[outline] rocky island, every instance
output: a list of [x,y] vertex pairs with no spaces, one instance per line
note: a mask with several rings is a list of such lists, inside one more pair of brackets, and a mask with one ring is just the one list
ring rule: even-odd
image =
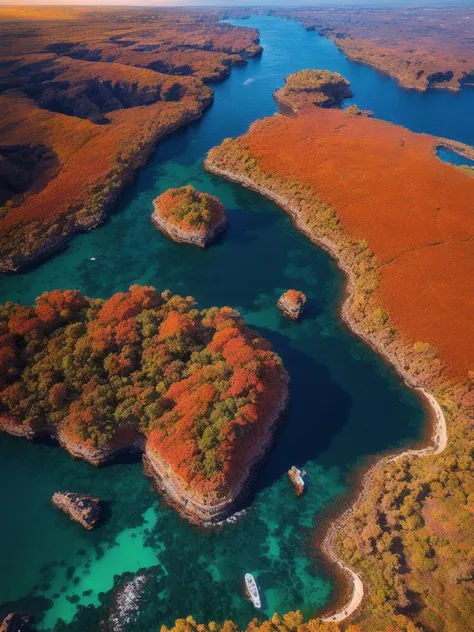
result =
[[[471,569],[472,536],[466,541],[466,533],[474,533],[473,499],[462,491],[466,483],[472,491],[472,453],[474,406],[474,346],[467,343],[474,338],[474,299],[471,286],[474,275],[474,217],[472,211],[474,180],[464,168],[441,162],[435,148],[445,145],[472,159],[474,152],[467,145],[413,132],[387,122],[333,108],[306,107],[295,118],[278,115],[253,123],[248,132],[236,139],[228,139],[210,151],[204,165],[211,172],[263,194],[291,215],[296,227],[330,253],[348,276],[341,317],[355,333],[392,362],[408,386],[416,388],[430,409],[431,443],[383,458],[366,474],[360,496],[330,528],[322,546],[329,558],[350,576],[352,597],[345,606],[324,620],[336,624],[354,613],[365,596],[364,622],[378,630],[382,621],[397,628],[401,606],[409,613],[410,626],[403,629],[443,629],[464,632],[472,619],[472,600],[466,596],[466,581]],[[396,541],[396,554],[384,545]]]
[[210,244],[224,229],[227,221],[224,207],[217,197],[198,191],[191,185],[177,188],[169,189],[153,201],[154,210],[152,220],[154,225],[176,242],[193,244],[203,248]]
[[339,106],[342,100],[352,96],[349,82],[338,73],[325,70],[302,70],[289,75],[285,80],[285,85],[273,94],[277,102],[292,109],[296,113],[301,109],[308,106],[313,105],[325,108]]
[[72,519],[80,524],[85,528],[89,530],[93,530],[101,518],[101,500],[90,496],[69,492],[56,492],[52,498],[53,505],[60,509]]
[[[121,452],[135,450],[144,452],[147,472],[154,477],[168,500],[192,522],[215,522],[227,517],[246,492],[254,470],[270,447],[276,423],[285,409],[288,397],[288,377],[279,357],[264,338],[247,327],[238,312],[228,307],[198,310],[192,297],[183,297],[149,287],[132,286],[129,291],[115,294],[107,300],[91,299],[74,290],[48,292],[39,297],[35,307],[9,303],[0,308],[0,430],[29,438],[40,436],[55,437],[72,456],[96,465],[107,463]],[[58,504],[76,519],[82,519],[75,498],[58,498]]]
[[286,316],[293,320],[297,320],[300,318],[307,300],[305,295],[301,292],[293,289],[290,289],[283,294],[279,299],[277,304],[278,306]]

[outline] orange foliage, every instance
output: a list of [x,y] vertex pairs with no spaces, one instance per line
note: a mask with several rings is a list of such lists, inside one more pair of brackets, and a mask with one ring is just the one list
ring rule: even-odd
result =
[[[342,226],[355,241],[366,241],[380,264],[380,281],[375,294],[390,316],[391,322],[412,340],[428,341],[434,347],[453,373],[463,376],[474,367],[474,347],[465,343],[474,337],[474,299],[471,289],[474,267],[473,239],[474,217],[470,200],[474,199],[474,180],[461,170],[439,160],[435,154],[435,146],[446,141],[425,135],[413,133],[403,128],[370,118],[346,115],[344,111],[307,108],[296,118],[279,116],[266,119],[253,125],[248,133],[235,142],[245,154],[256,160],[259,167],[270,179],[274,176],[309,187],[320,201],[335,209]],[[222,145],[222,160],[232,162],[232,147]]]
[[34,429],[55,428],[55,433],[73,445],[107,449],[143,435],[147,437],[148,447],[162,458],[183,483],[199,495],[215,497],[225,493],[242,474],[243,465],[275,419],[275,404],[286,395],[287,377],[279,358],[256,333],[248,329],[238,313],[229,308],[198,311],[191,296],[185,299],[167,292],[159,295],[154,288],[132,286],[128,292],[119,292],[106,301],[88,299],[75,291],[55,291],[43,294],[34,308],[9,303],[0,310],[0,410],[6,414],[5,418]]

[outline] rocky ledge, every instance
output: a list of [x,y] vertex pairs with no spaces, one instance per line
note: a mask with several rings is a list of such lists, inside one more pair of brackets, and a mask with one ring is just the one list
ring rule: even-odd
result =
[[87,529],[90,530],[94,529],[100,519],[101,513],[101,499],[70,492],[56,492],[52,498],[52,503],[58,508],[68,515],[71,519],[77,522]]
[[343,99],[351,97],[350,83],[339,73],[331,72],[324,70],[302,70],[291,74],[285,78],[285,85],[274,93],[274,98],[281,104],[290,108],[296,113],[303,108],[312,105],[325,108],[332,107],[338,107]]
[[225,227],[227,222],[223,205],[215,196],[197,191],[193,186],[185,186],[168,190],[153,201],[154,210],[152,220],[156,227],[178,243],[187,243],[204,248],[212,242]]
[[3,620],[0,624],[0,632],[26,632],[28,624],[31,618],[31,615],[24,613],[9,613]]
[[286,316],[294,320],[298,320],[302,313],[306,303],[306,296],[302,292],[292,289],[290,289],[283,294],[278,301],[277,305]]

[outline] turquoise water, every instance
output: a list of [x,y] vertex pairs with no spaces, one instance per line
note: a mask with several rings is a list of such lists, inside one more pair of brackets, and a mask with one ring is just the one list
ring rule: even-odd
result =
[[[103,227],[74,239],[65,251],[23,274],[1,278],[1,299],[29,303],[46,289],[75,287],[92,296],[106,297],[136,282],[195,296],[201,307],[228,304],[240,310],[248,322],[270,339],[291,375],[291,402],[270,455],[258,474],[251,502],[240,520],[217,531],[203,532],[181,520],[162,500],[142,473],[141,463],[126,463],[98,469],[73,460],[55,446],[37,445],[5,436],[0,437],[1,488],[0,555],[0,613],[22,608],[36,613],[39,630],[99,630],[99,621],[106,618],[115,586],[142,570],[150,576],[137,622],[126,630],[153,630],[191,612],[198,621],[232,619],[243,625],[257,613],[243,595],[242,579],[245,572],[254,572],[264,595],[261,617],[298,608],[309,616],[335,598],[332,581],[311,542],[324,511],[346,491],[356,469],[368,457],[421,439],[425,413],[418,399],[404,387],[390,367],[347,331],[337,316],[343,293],[343,277],[332,260],[296,231],[283,211],[257,195],[205,173],[200,165],[206,151],[227,136],[242,134],[254,120],[277,111],[271,95],[286,75],[301,68],[316,67],[340,71],[352,82],[355,103],[382,118],[424,131],[474,144],[474,130],[469,117],[474,105],[474,90],[459,94],[403,92],[394,82],[371,69],[348,62],[329,40],[303,30],[299,24],[262,16],[244,22],[260,29],[264,54],[244,68],[234,68],[230,78],[215,88],[215,103],[201,120],[163,142]],[[152,199],[169,187],[190,184],[221,197],[228,210],[230,225],[221,242],[205,251],[169,241],[151,225]],[[50,496],[60,488],[101,496],[107,503],[107,519],[95,532],[86,532],[50,506]],[[304,291],[310,300],[303,322],[295,324],[284,319],[275,307],[278,296],[290,286]],[[296,499],[285,473],[293,463],[308,471],[308,491],[302,498]]]
[[470,159],[447,147],[439,146],[436,151],[437,155],[442,161],[458,166],[467,166],[474,167],[474,160]]

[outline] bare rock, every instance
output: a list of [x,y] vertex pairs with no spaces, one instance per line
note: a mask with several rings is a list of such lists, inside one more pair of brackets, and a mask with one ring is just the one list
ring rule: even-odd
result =
[[69,517],[82,525],[86,529],[91,530],[96,526],[100,518],[101,512],[101,499],[70,492],[57,492],[52,496],[52,501],[54,505],[66,513]]
[[277,305],[286,316],[294,320],[299,320],[307,300],[305,295],[301,292],[293,289],[290,289],[282,295],[278,301]]

